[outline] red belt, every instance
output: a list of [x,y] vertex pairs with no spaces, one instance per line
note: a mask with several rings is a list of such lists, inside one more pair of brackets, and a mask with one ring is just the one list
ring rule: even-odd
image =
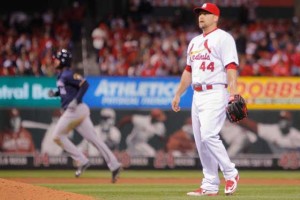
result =
[[193,89],[196,91],[200,92],[206,90],[210,90],[216,88],[216,86],[221,87],[219,86],[224,86],[222,87],[227,88],[227,84],[216,84],[214,85],[210,84],[206,84],[208,85],[193,85]]

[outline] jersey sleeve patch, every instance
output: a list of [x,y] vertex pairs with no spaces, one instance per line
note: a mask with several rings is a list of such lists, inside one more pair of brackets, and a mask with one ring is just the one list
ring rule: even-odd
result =
[[76,80],[83,80],[83,78],[80,74],[76,73],[73,74],[73,79]]

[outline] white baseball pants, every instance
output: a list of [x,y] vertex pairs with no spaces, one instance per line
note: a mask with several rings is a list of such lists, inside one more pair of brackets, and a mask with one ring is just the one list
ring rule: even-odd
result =
[[219,165],[225,179],[229,179],[235,177],[238,173],[237,169],[235,168],[235,164],[231,162],[223,143],[220,139],[219,133],[224,123],[226,116],[225,109],[228,102],[228,92],[226,88],[217,88],[215,89],[202,91],[200,92],[194,91],[191,115],[192,115],[192,123],[195,141],[200,159],[203,169],[203,173],[204,177],[201,184],[201,188],[208,190],[218,191],[219,189],[220,180],[218,174],[218,169]]

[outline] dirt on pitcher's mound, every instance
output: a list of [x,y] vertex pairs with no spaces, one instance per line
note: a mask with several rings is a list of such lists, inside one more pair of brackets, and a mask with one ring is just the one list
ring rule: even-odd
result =
[[0,192],[1,200],[42,200],[40,199],[47,200],[94,200],[96,199],[92,197],[74,193],[61,191],[44,187],[32,185],[30,184],[14,181],[3,179],[0,178]]

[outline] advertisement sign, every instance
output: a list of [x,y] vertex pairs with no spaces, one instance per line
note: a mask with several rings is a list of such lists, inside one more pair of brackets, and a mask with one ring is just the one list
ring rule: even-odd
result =
[[56,84],[55,79],[51,78],[41,77],[42,78],[36,77],[0,77],[0,107],[59,107],[60,103],[59,98],[52,98],[48,97],[48,91],[51,89],[56,89]]
[[300,82],[298,77],[261,77],[257,78],[249,77],[241,77],[238,81],[238,87],[240,94],[244,97],[248,104],[248,109],[258,109],[256,110],[265,109],[272,110],[277,109],[281,109],[300,110]]
[[[179,77],[151,78],[136,78],[120,77],[116,78],[108,77],[88,77],[88,82],[90,83],[90,87],[85,96],[84,97],[84,101],[87,102],[90,107],[95,108],[103,107],[120,108],[140,109],[149,108],[154,108],[171,109],[171,102],[173,98],[179,83]],[[181,108],[190,108],[191,103],[192,89],[190,88],[182,95]]]
[[[26,155],[17,155],[0,153],[0,168],[3,169],[73,169],[76,167],[71,157],[67,155],[54,156],[50,156],[42,154]],[[126,153],[115,154],[121,162],[123,167],[127,169],[198,169],[202,167],[198,157],[181,157],[183,156],[175,157],[170,154],[159,154],[154,157],[126,157],[127,159],[117,156],[126,154]],[[263,169],[268,170],[272,169],[281,170],[299,170],[300,166],[300,154],[297,152],[292,152],[279,157],[267,155],[251,155],[244,157],[238,157],[231,160],[233,161],[239,169]],[[90,169],[106,169],[107,167],[103,157],[89,157],[91,165]]]
[[[183,110],[178,113],[168,110],[149,109],[145,110],[110,109],[111,115],[104,115],[108,112],[100,112],[107,109],[91,109],[91,117],[95,130],[95,134],[110,148],[125,168],[137,169],[144,168],[164,169],[197,168],[201,165],[195,144],[190,114],[190,110]],[[232,161],[240,168],[281,169],[300,169],[300,125],[298,121],[300,115],[300,111],[274,111],[249,111],[249,117],[238,123],[230,123],[227,119],[220,131],[220,137]],[[57,109],[35,108],[18,109],[20,115],[14,116],[10,115],[11,111],[16,109],[0,109],[0,168],[6,169],[19,168],[74,168],[71,156],[64,152],[62,148],[53,141],[53,130],[57,124]],[[82,138],[76,130],[68,133],[68,138],[75,144],[78,149],[88,156],[92,166],[106,168],[106,162],[97,149],[90,143]],[[156,112],[156,121],[149,118]],[[158,117],[157,113],[164,114],[164,118]],[[18,121],[22,123],[10,123]],[[158,131],[155,127],[160,127]]]
[[[156,77],[152,78],[130,77],[87,77],[90,86],[83,100],[92,108],[102,108],[106,107],[120,109],[151,109],[149,108],[171,109],[171,103],[179,83],[181,77]],[[300,82],[298,77],[240,77],[238,80],[238,89],[240,94],[246,99],[249,110],[277,110],[281,109],[290,110],[300,110]],[[39,77],[0,77],[0,107],[7,107],[34,108],[38,107],[49,108],[60,108],[60,97],[52,98],[48,97],[48,92],[50,89],[57,90],[55,78]],[[193,89],[190,86],[181,97],[180,107],[183,109],[190,109],[192,100]]]

